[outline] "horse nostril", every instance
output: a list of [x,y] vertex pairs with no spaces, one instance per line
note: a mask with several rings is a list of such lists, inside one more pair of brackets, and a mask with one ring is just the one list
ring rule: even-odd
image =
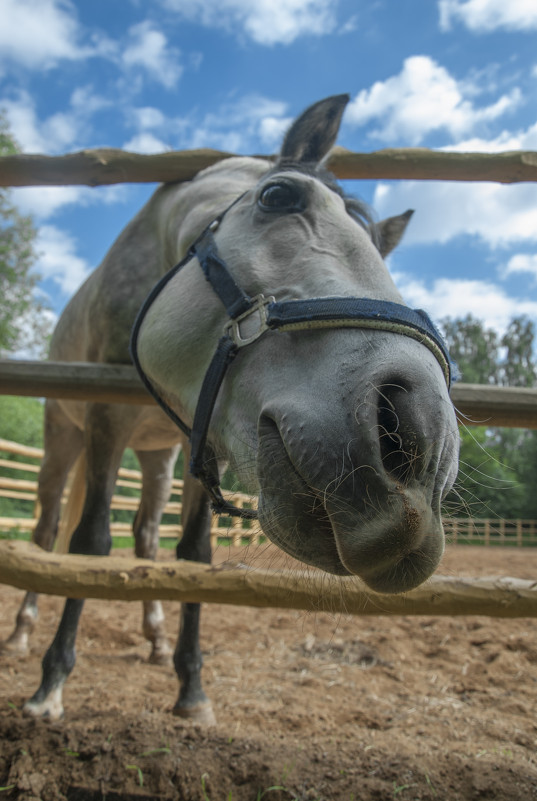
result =
[[411,396],[411,390],[402,382],[398,380],[379,388],[379,394],[377,412],[377,426],[381,458],[385,471],[405,485],[413,478],[421,473],[424,449],[420,446],[420,439],[411,410],[412,403]]

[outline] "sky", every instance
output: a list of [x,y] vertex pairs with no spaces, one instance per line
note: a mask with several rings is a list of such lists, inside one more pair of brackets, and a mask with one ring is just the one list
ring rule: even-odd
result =
[[[537,150],[537,0],[225,0],[0,0],[0,108],[23,152],[58,155],[88,148],[115,147],[142,153],[209,147],[241,154],[275,154],[291,120],[312,102],[333,94],[351,94],[337,143],[362,153],[388,147],[417,147],[462,151]],[[416,211],[403,242],[389,260],[390,269],[407,304],[427,309],[435,320],[472,314],[501,333],[515,314],[537,318],[537,183],[502,186],[495,183],[347,181],[344,188],[370,203],[378,219],[412,208]],[[11,190],[21,212],[33,214],[38,231],[39,290],[57,316],[84,279],[96,267],[118,234],[155,189],[154,185],[123,185],[104,187],[38,187]]]

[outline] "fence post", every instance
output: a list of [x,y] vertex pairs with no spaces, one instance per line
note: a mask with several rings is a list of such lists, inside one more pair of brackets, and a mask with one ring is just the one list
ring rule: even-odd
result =
[[490,530],[491,528],[490,523],[490,519],[485,519],[484,522],[484,535],[485,545],[488,546],[490,545]]

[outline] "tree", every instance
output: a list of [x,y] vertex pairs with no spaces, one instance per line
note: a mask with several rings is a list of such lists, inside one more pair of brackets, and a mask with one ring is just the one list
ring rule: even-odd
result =
[[534,348],[535,330],[534,323],[525,316],[513,317],[505,334],[500,339],[494,329],[486,328],[481,321],[470,314],[463,318],[443,319],[442,324],[451,356],[458,365],[464,383],[489,384],[511,386],[532,386],[537,376],[534,361]]
[[[463,426],[461,430],[461,447],[460,470],[456,487],[447,498],[446,511],[477,517],[496,517],[512,518],[537,516],[537,498],[535,494],[537,475],[537,432],[521,429]],[[514,386],[533,386],[536,376],[534,353],[535,330],[533,322],[524,317],[514,317],[501,339],[494,330],[486,328],[480,320],[468,315],[464,318],[444,320],[442,323],[452,358],[458,363],[464,381],[470,383],[492,384]]]
[[534,385],[536,377],[536,370],[534,362],[533,349],[535,334],[534,322],[522,316],[513,318],[505,334],[502,338],[501,345],[507,350],[502,366],[502,383],[508,386],[515,386],[526,387]]
[[[6,188],[0,188],[0,355],[5,355],[19,347],[32,345],[41,353],[46,349],[46,341],[50,332],[50,324],[43,312],[45,307],[36,299],[35,288],[40,276],[32,270],[37,258],[35,244],[37,233],[32,218],[21,214],[13,203],[10,191]],[[21,151],[10,133],[4,116],[0,114],[0,156],[11,155]]]
[[497,430],[489,429],[483,426],[464,427],[460,429],[461,444],[459,473],[455,487],[449,494],[445,502],[445,511],[453,516],[480,518],[490,518],[495,517],[511,519],[521,517],[521,507],[525,502],[526,486],[520,479],[520,473],[514,459],[514,452],[510,451],[506,456],[502,456],[503,442],[501,437],[494,436]]
[[456,362],[464,382],[480,384],[498,383],[498,369],[499,347],[498,337],[495,331],[491,329],[485,329],[481,321],[469,314],[463,318],[451,319],[447,318],[442,321],[442,326],[452,359]]

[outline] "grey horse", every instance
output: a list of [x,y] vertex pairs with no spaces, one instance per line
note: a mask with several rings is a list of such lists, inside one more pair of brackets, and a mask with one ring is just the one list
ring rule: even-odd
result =
[[[189,456],[188,435],[217,342],[229,321],[225,306],[203,271],[199,253],[191,247],[214,218],[225,213],[211,235],[220,260],[248,297],[272,297],[275,303],[321,298],[405,306],[383,260],[403,235],[410,212],[375,224],[364,205],[347,196],[321,164],[334,144],[348,96],[342,94],[312,105],[290,126],[277,161],[235,157],[201,172],[191,182],[161,186],[115,242],[101,265],[73,298],[59,322],[52,341],[51,359],[126,364],[130,332],[136,313],[152,286],[188,253],[188,260],[153,298],[138,326],[136,357],[149,385],[184,425],[182,431],[159,408],[52,401],[46,406],[45,457],[39,482],[42,515],[33,537],[41,546],[51,549],[57,525],[60,494],[69,469],[83,448],[87,459],[86,495],[81,518],[69,545],[72,553],[105,554],[110,550],[109,507],[120,459],[127,445],[135,449],[145,477],[141,504],[134,524],[137,556],[155,556],[160,515],[169,492],[172,467],[180,445]],[[211,475],[225,460],[259,497],[259,521],[268,538],[303,562],[337,575],[359,575],[373,590],[403,592],[425,580],[439,564],[444,542],[439,505],[456,477],[458,461],[457,424],[446,381],[446,360],[424,335],[390,324],[339,322],[328,325],[293,325],[255,335],[249,347],[241,348],[218,385],[203,436],[206,442],[197,459],[212,461]],[[83,601],[68,599],[56,635],[43,660],[42,684],[24,708],[33,715],[57,718],[63,714],[62,687],[75,662],[75,638]],[[199,604],[184,604],[174,662],[181,687],[174,712],[208,724],[215,719],[200,678]],[[191,476],[184,481],[183,532],[176,556],[209,563],[211,508],[208,487]],[[166,654],[159,604],[146,605],[143,629],[153,644],[153,659]],[[35,616],[35,596],[29,593],[21,609],[14,639],[25,638]],[[250,314],[237,336],[247,336]]]

